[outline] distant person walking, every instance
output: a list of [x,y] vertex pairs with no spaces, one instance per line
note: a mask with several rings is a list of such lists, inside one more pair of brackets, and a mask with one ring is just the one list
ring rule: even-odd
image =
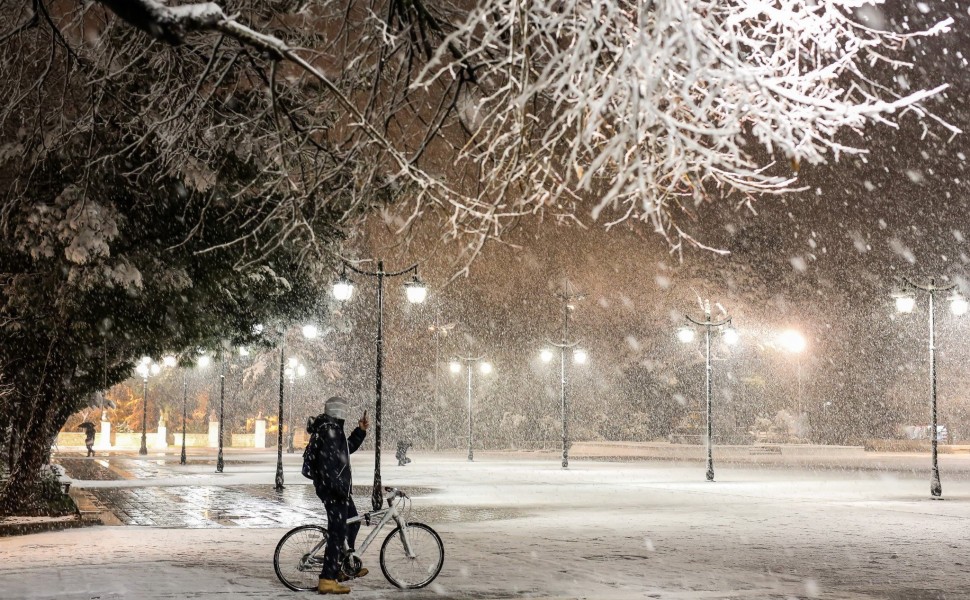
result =
[[409,449],[412,445],[411,442],[404,440],[399,440],[397,446],[396,457],[398,461],[398,466],[404,466],[411,462],[411,459],[407,457],[407,453]]
[[78,427],[85,430],[85,444],[87,451],[87,457],[91,457],[95,455],[93,448],[96,436],[95,427],[92,423],[86,421]]
[[[342,397],[334,396],[326,401],[324,413],[312,419],[306,429],[313,437],[310,450],[313,462],[313,480],[316,493],[324,504],[328,521],[328,535],[323,567],[319,577],[318,594],[348,594],[351,590],[339,583],[349,578],[339,571],[344,540],[350,548],[354,548],[360,524],[347,525],[346,520],[358,515],[352,496],[352,479],[350,455],[357,450],[364,441],[369,424],[366,411],[349,437],[345,435],[344,424],[349,408],[348,403]],[[362,577],[369,572],[362,566],[353,577]]]

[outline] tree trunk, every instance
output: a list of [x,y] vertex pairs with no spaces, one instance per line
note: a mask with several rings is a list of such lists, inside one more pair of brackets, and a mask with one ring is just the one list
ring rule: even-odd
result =
[[0,455],[8,473],[12,469],[13,463],[13,452],[14,430],[12,426],[12,408],[9,404],[5,403],[0,409]]
[[31,404],[22,402],[17,405],[22,409],[12,416],[15,435],[19,439],[19,443],[11,445],[11,467],[8,479],[0,490],[0,515],[9,514],[29,514],[43,506],[43,489],[40,483],[41,469],[50,462],[51,448],[58,432],[72,412],[69,402],[48,397],[44,397],[36,415],[31,419],[26,407]]

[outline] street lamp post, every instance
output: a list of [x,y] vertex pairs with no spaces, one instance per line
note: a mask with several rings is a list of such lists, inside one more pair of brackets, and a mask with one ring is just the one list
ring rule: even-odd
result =
[[[225,394],[226,372],[228,364],[227,355],[231,350],[224,341],[220,349],[221,366],[220,383],[219,417],[218,436],[218,452],[216,468],[216,473],[223,473],[225,464],[224,459],[224,404]],[[241,358],[249,355],[249,350],[245,347],[238,347],[238,352]]]
[[491,373],[493,369],[491,363],[484,362],[484,356],[476,357],[457,357],[452,360],[450,368],[453,373],[458,374],[462,371],[462,362],[467,372],[467,403],[468,417],[467,421],[468,429],[467,435],[468,439],[468,462],[474,461],[473,446],[473,414],[472,410],[473,396],[473,384],[472,380],[473,366],[476,363],[480,363],[479,367],[481,374],[486,375]]
[[148,377],[147,372],[143,377],[143,415],[142,432],[139,453],[141,455],[147,455],[148,452],[147,447],[147,397]]
[[[572,349],[578,345],[578,341],[568,341],[569,311],[574,309],[574,301],[582,299],[584,295],[561,292],[556,295],[562,302],[562,309],[563,321],[560,342],[548,342],[552,346],[560,349],[560,360],[561,390],[560,399],[561,417],[562,469],[568,468],[568,452],[570,444],[568,430],[568,398],[567,393],[568,389],[567,350]],[[577,364],[584,364],[588,358],[586,352],[580,349],[574,349],[572,353],[573,361]],[[551,362],[553,355],[551,350],[545,349],[540,354],[540,358],[545,362]]]
[[367,271],[359,268],[344,259],[341,277],[333,286],[334,297],[340,301],[349,300],[353,293],[353,285],[347,276],[347,268],[359,275],[376,278],[378,283],[377,288],[378,320],[376,340],[375,423],[375,470],[372,497],[372,505],[375,511],[381,507],[383,499],[380,468],[382,421],[382,412],[383,336],[384,279],[413,273],[413,277],[405,284],[407,300],[412,303],[422,303],[427,295],[427,288],[418,276],[417,269],[418,265],[414,264],[402,270],[394,272],[385,272],[383,261],[377,261],[377,271]]
[[218,438],[218,452],[216,468],[216,473],[223,473],[224,467],[224,458],[223,454],[224,438],[224,406],[225,384],[226,362],[226,349],[224,344],[220,353],[221,362],[220,385],[219,419]]
[[[707,481],[714,481],[713,451],[712,386],[712,364],[711,343],[712,329],[724,327],[730,325],[732,320],[729,316],[716,321],[712,319],[711,310],[709,301],[704,301],[704,321],[695,319],[689,315],[684,315],[688,322],[696,326],[703,327],[705,331],[705,360],[706,366],[705,375],[706,397],[706,477]],[[684,343],[691,343],[694,339],[693,329],[685,328],[680,330],[678,337]],[[732,344],[737,342],[737,333],[732,329],[726,329],[723,335],[725,342]]]
[[904,290],[894,294],[898,311],[902,313],[911,313],[915,307],[915,292],[926,292],[929,297],[929,359],[930,381],[930,401],[931,423],[930,427],[931,443],[931,496],[936,499],[942,496],[942,490],[938,462],[938,423],[935,342],[935,302],[937,293],[953,291],[950,300],[951,313],[957,316],[965,315],[970,307],[966,299],[956,291],[956,284],[937,286],[935,278],[931,278],[928,285],[919,285],[903,277]]
[[[277,431],[277,461],[274,490],[278,492],[284,489],[283,459],[284,403],[285,379],[288,370],[285,350],[286,332],[286,326],[280,325],[280,359]],[[317,337],[318,329],[314,324],[303,325],[302,331],[305,338],[310,339]],[[293,453],[292,423],[289,424],[290,431],[288,449],[288,453]],[[263,326],[258,326],[261,332]]]
[[285,367],[286,363],[285,358],[285,326],[281,326],[280,333],[280,359],[279,382],[279,397],[277,427],[278,432],[277,439],[277,461],[274,490],[280,493],[284,488],[284,480],[282,456],[283,452],[283,430],[284,408],[284,383]]
[[147,455],[147,419],[148,379],[150,375],[156,375],[160,372],[160,367],[157,363],[153,363],[151,357],[145,356],[140,361],[136,368],[136,372],[143,377],[143,417],[141,441],[139,452],[140,455]]
[[294,441],[293,408],[295,397],[295,380],[297,376],[302,378],[306,373],[306,367],[295,357],[289,357],[289,366],[285,369],[285,373],[288,377],[290,382],[291,401],[288,406],[287,429],[288,434],[287,436],[288,440],[287,453],[294,453]]
[[[186,372],[184,368],[182,371],[183,377],[183,416],[182,439],[182,451],[180,459],[180,464],[184,465],[186,461],[185,450],[185,428],[186,412],[187,390]],[[165,355],[162,364],[167,368],[174,368],[179,365],[177,358],[173,355]],[[161,445],[166,445],[165,440],[158,442]]]
[[186,435],[187,413],[187,371],[183,366],[183,401],[182,428],[180,461],[180,465],[185,465],[187,461],[186,450]]
[[285,372],[289,380],[290,386],[290,401],[287,407],[286,419],[287,441],[286,453],[290,454],[294,453],[294,442],[293,421],[292,417],[293,413],[293,406],[295,398],[294,371],[298,362],[295,357],[289,357],[288,362],[288,366]]

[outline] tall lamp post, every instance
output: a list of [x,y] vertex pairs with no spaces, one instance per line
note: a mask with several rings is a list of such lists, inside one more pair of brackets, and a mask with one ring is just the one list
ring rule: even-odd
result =
[[896,307],[900,313],[911,313],[915,307],[917,291],[928,293],[929,301],[929,368],[930,372],[931,452],[931,497],[936,498],[942,497],[942,489],[938,464],[938,423],[935,345],[935,302],[937,293],[952,291],[950,298],[950,311],[956,316],[962,316],[967,313],[970,306],[965,298],[957,292],[955,284],[937,285],[935,278],[931,278],[928,285],[919,285],[904,277],[903,282],[903,289],[894,294]]
[[220,377],[220,391],[219,414],[218,441],[218,451],[216,469],[216,473],[223,473],[224,467],[224,457],[223,453],[224,441],[224,404],[225,388],[226,366],[226,347],[223,343],[220,353],[221,368]]
[[275,478],[275,491],[280,492],[284,489],[284,478],[282,457],[283,451],[283,433],[284,411],[284,387],[285,367],[286,363],[285,356],[285,345],[286,329],[285,325],[280,325],[280,359],[279,382],[279,395],[277,427],[277,464]]
[[139,451],[139,455],[147,455],[147,406],[148,380],[149,376],[158,374],[161,369],[160,365],[154,363],[150,357],[144,355],[136,368],[136,372],[143,378],[143,411],[141,443]]
[[[560,349],[561,392],[560,396],[562,452],[562,460],[561,465],[563,469],[568,468],[568,450],[570,445],[568,431],[568,413],[567,392],[568,388],[567,351],[571,349],[573,362],[577,364],[585,364],[588,357],[585,351],[577,348],[578,341],[568,342],[569,312],[575,308],[574,301],[582,299],[584,295],[561,292],[556,295],[562,302],[562,314],[563,318],[560,342],[548,342],[552,346]],[[543,349],[540,354],[541,360],[546,363],[551,362],[554,352],[548,349]]]
[[295,391],[295,379],[298,377],[303,378],[306,374],[306,367],[295,357],[289,357],[288,366],[285,370],[285,374],[289,378],[290,384],[291,399],[288,409],[287,426],[288,440],[287,453],[294,453],[294,439],[293,410],[294,400],[296,396]]
[[476,357],[457,357],[451,360],[450,371],[455,374],[460,374],[464,365],[467,372],[467,381],[468,437],[468,462],[474,461],[473,448],[473,414],[472,410],[473,396],[473,388],[472,377],[475,363],[479,363],[479,369],[482,375],[489,375],[493,370],[491,363],[484,361],[484,356]]
[[[714,481],[713,454],[712,450],[713,444],[712,436],[713,432],[712,406],[712,365],[711,342],[712,330],[730,326],[732,320],[730,316],[717,320],[713,320],[709,301],[704,301],[704,320],[699,320],[685,314],[688,324],[677,333],[680,341],[686,344],[693,342],[695,338],[693,326],[703,327],[705,332],[706,386],[706,477],[707,481]],[[722,340],[731,345],[736,344],[739,338],[737,332],[732,328],[725,328],[722,334]]]
[[[220,383],[219,421],[218,434],[218,452],[216,468],[216,473],[223,473],[224,467],[224,404],[225,394],[226,372],[228,365],[227,357],[231,355],[231,350],[225,342],[223,342],[220,351],[221,364]],[[245,346],[241,346],[236,349],[240,357],[245,357],[249,356],[249,350]]]
[[183,402],[182,421],[181,442],[180,465],[184,465],[187,463],[186,448],[186,435],[187,413],[187,370],[184,366],[182,370],[183,380]]
[[[285,345],[286,337],[286,325],[281,325],[279,330],[280,338],[280,359],[277,431],[277,461],[274,490],[278,492],[284,490],[283,455],[285,378],[287,374],[287,362]],[[316,338],[319,333],[317,327],[311,323],[302,327],[303,336],[308,339]],[[292,453],[292,423],[291,430],[288,452]],[[257,325],[258,332],[262,332],[263,326]]]
[[334,297],[339,301],[347,301],[353,296],[354,285],[347,276],[347,269],[362,276],[375,277],[377,281],[378,322],[376,339],[375,424],[375,470],[372,497],[372,505],[375,511],[381,507],[383,499],[380,468],[382,419],[382,412],[383,334],[384,279],[410,274],[414,275],[405,285],[407,300],[412,303],[423,303],[427,296],[427,288],[418,276],[417,269],[418,265],[414,264],[402,270],[394,272],[385,271],[383,261],[377,261],[377,271],[368,271],[357,267],[343,259],[343,269],[340,277],[333,286]]

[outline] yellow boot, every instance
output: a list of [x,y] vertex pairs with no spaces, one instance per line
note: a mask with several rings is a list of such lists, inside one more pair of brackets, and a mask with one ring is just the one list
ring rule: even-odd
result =
[[350,593],[351,589],[339,584],[336,580],[330,579],[319,579],[317,590],[319,594],[346,594]]

